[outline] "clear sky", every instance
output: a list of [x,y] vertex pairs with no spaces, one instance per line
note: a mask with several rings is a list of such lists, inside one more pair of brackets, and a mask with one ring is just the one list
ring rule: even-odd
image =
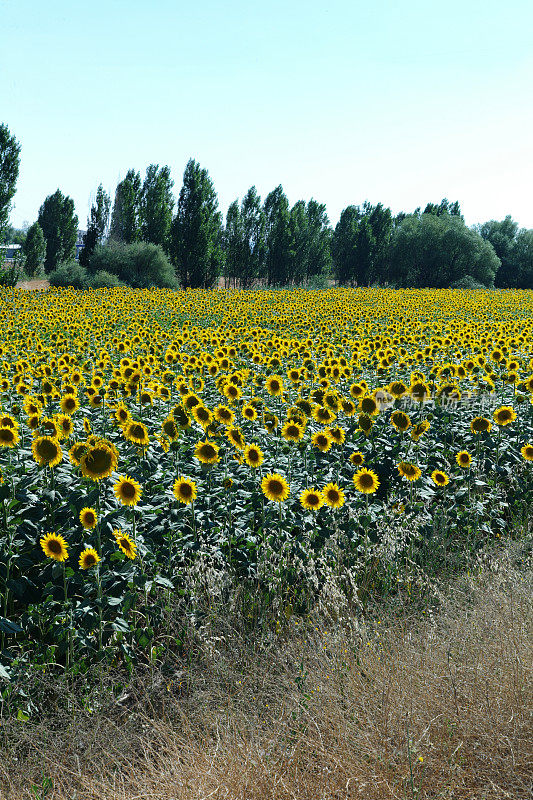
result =
[[192,156],[208,169],[217,190],[222,211],[254,183],[262,196],[281,182],[291,202],[312,197],[326,204],[333,224],[345,206],[369,200],[389,205],[395,213],[446,197],[459,200],[468,224],[512,214],[521,226],[533,227],[533,2],[529,0],[309,0],[87,0],[0,0],[0,122],[6,122],[21,144],[21,168],[12,223],[33,222],[44,197],[59,188],[74,198],[82,228],[99,182],[112,193],[130,166],[144,172],[150,162],[170,165],[177,195],[186,161]]

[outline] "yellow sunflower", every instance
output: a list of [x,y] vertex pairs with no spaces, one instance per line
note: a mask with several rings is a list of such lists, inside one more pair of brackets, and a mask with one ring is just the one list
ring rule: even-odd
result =
[[101,441],[87,449],[80,459],[80,467],[83,476],[97,482],[103,478],[108,477],[115,471],[118,464],[118,454],[115,447],[108,442]]
[[32,443],[32,452],[34,460],[41,466],[47,466],[54,467],[61,462],[63,455],[61,446],[57,440],[51,437],[46,436],[42,436],[34,439]]
[[490,432],[492,425],[491,421],[487,418],[478,416],[474,418],[471,422],[470,426],[472,433],[477,434],[485,432]]
[[349,456],[349,462],[355,466],[361,466],[364,462],[364,456],[362,452],[358,451],[356,451]]
[[76,412],[80,405],[78,398],[75,394],[68,393],[62,396],[60,402],[60,406],[61,410],[64,414],[71,415]]
[[53,532],[47,534],[40,539],[40,544],[46,556],[56,561],[63,562],[67,560],[68,556],[68,546],[62,535],[59,535]]
[[335,483],[328,483],[322,488],[321,493],[325,503],[332,508],[339,508],[343,506],[345,502],[345,498],[344,491]]
[[79,466],[81,458],[87,450],[89,448],[85,442],[75,442],[75,444],[70,448],[69,453],[69,459],[74,465]]
[[207,440],[196,443],[194,455],[202,464],[213,464],[219,462],[219,447],[213,442]]
[[136,543],[132,541],[128,535],[117,529],[113,530],[113,535],[117,544],[122,552],[131,560],[135,560],[137,547]]
[[449,477],[446,473],[441,470],[436,469],[431,473],[431,477],[434,483],[438,486],[446,486],[449,482]]
[[512,407],[508,406],[503,406],[496,409],[493,413],[493,417],[496,423],[500,426],[505,426],[516,420],[516,413]]
[[244,449],[244,460],[250,467],[255,468],[259,467],[263,462],[264,456],[261,450],[258,446],[254,445],[246,445]]
[[529,443],[526,443],[521,449],[521,453],[524,459],[528,461],[533,461],[533,445]]
[[169,416],[163,421],[162,426],[162,434],[167,437],[171,441],[176,441],[179,437],[180,431],[176,422],[172,416]]
[[281,475],[275,473],[266,475],[262,480],[261,487],[264,494],[270,501],[280,503],[284,501],[288,498],[290,491],[288,483]]
[[232,426],[234,418],[234,412],[226,406],[220,405],[215,408],[214,415],[215,419],[219,422],[228,427]]
[[243,450],[245,446],[245,441],[240,428],[230,427],[226,433],[226,437],[230,443],[234,445],[238,450]]
[[405,432],[411,425],[411,420],[408,414],[400,410],[396,410],[391,413],[390,421],[397,431],[401,432]]
[[81,569],[85,570],[97,565],[101,559],[95,549],[91,547],[87,547],[81,552],[79,559],[79,565]]
[[283,426],[281,432],[282,437],[288,441],[298,442],[302,439],[304,430],[303,426],[291,420],[287,420]]
[[173,493],[176,499],[180,502],[187,505],[193,502],[197,496],[197,492],[196,483],[190,479],[185,477],[181,477],[176,479],[173,486]]
[[412,463],[408,462],[400,462],[398,465],[398,469],[400,476],[405,477],[408,481],[414,482],[418,480],[421,475],[421,471],[418,466]]
[[131,442],[143,446],[147,446],[149,443],[149,438],[148,431],[145,425],[141,422],[133,420],[129,420],[123,427],[123,434],[126,439]]
[[472,462],[472,456],[466,451],[464,450],[457,453],[456,457],[456,461],[459,466],[463,468],[469,468]]
[[364,494],[371,494],[377,491],[380,484],[377,474],[374,471],[363,468],[353,475],[353,482],[356,490]]
[[90,530],[95,528],[98,520],[97,513],[94,508],[88,507],[84,507],[81,511],[79,517],[81,523],[84,528]]
[[2,426],[0,429],[0,447],[12,448],[16,446],[20,439],[17,428],[8,426]]
[[316,447],[322,452],[327,452],[331,447],[332,443],[332,439],[327,431],[319,431],[314,434],[311,438],[311,443]]
[[317,511],[325,503],[324,498],[321,492],[314,488],[313,488],[303,490],[300,496],[300,503],[306,510]]
[[272,375],[267,378],[265,384],[266,391],[272,396],[279,396],[282,394],[284,386],[282,377],[278,375]]
[[120,476],[113,486],[113,490],[116,497],[124,506],[135,506],[139,502],[142,492],[142,487],[138,482],[128,476]]

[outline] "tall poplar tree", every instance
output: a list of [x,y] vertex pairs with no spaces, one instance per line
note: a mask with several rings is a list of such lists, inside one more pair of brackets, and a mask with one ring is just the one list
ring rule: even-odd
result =
[[15,194],[20,162],[20,145],[17,141],[14,135],[10,133],[9,128],[4,124],[0,124],[0,237],[8,222],[11,205],[12,200]]
[[97,191],[95,201],[91,207],[90,216],[87,221],[87,230],[84,236],[83,247],[80,252],[79,259],[80,263],[87,268],[90,263],[90,259],[94,251],[97,244],[103,243],[108,227],[111,201],[108,194],[100,183]]
[[75,254],[75,246],[77,237],[78,219],[74,212],[74,202],[70,197],[66,196],[58,189],[54,194],[47,197],[40,208],[38,217],[38,221],[46,241],[46,249],[45,268],[48,273],[56,268],[60,262],[72,258]]
[[290,225],[289,202],[280,184],[266,197],[264,205],[266,240],[266,271],[268,283],[282,285],[286,284],[290,277],[293,254],[293,242]]
[[183,287],[198,287],[211,288],[220,274],[223,259],[223,241],[222,218],[218,208],[218,198],[208,171],[204,169],[194,160],[190,159],[185,168],[176,214],[172,222],[170,240],[170,255]]
[[164,250],[168,251],[170,230],[174,205],[174,197],[172,191],[174,183],[170,175],[170,169],[167,165],[160,168],[156,163],[148,166],[140,195],[140,204],[139,211],[141,240],[162,246]]
[[118,242],[131,243],[140,240],[140,214],[141,192],[141,180],[140,173],[130,168],[123,180],[117,185],[111,219],[110,238]]

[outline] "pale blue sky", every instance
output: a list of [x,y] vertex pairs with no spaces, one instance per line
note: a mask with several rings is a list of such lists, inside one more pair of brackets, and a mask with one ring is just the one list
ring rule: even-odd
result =
[[270,0],[260,3],[241,0],[152,0],[0,0],[0,122],[6,122],[22,145],[21,169],[12,222],[33,221],[45,196],[59,188],[74,198],[82,228],[99,181],[112,193],[130,166],[143,171],[152,162],[171,166],[177,195],[187,158],[194,157],[211,172],[223,212],[254,183],[262,196],[281,182],[291,203],[301,198],[325,202],[333,224],[346,204],[381,201],[397,212],[446,197],[459,200],[468,224],[511,213],[522,226],[533,227],[533,6],[532,0],[413,0],[409,2],[385,0]]

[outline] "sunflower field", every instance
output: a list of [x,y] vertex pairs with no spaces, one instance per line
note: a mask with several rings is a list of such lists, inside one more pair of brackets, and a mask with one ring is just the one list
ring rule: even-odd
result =
[[351,289],[275,291],[56,290],[35,294],[4,288],[0,290],[0,678],[10,680],[23,658],[75,668],[108,654],[127,662],[149,651],[168,604],[177,596],[192,608],[201,591],[227,596],[232,585],[242,586],[242,611],[253,625],[259,597],[282,617],[305,612],[334,585],[355,603],[382,591],[414,590],[421,563],[431,557],[444,570],[461,553],[473,553],[519,520],[526,525],[533,484],[533,292]]

